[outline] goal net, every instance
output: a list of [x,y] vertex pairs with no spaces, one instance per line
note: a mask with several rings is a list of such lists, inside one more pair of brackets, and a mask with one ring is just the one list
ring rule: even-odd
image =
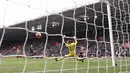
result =
[[[130,73],[130,0],[21,0],[23,1],[17,0],[6,0],[0,2],[1,7],[0,16],[0,69],[0,73]],[[74,52],[74,56],[70,55],[70,57],[65,57],[66,55],[68,56],[71,50],[64,44],[69,40],[70,43],[78,41],[74,47],[73,45]],[[55,61],[55,59],[63,59],[59,61]],[[81,58],[84,61],[80,61]]]

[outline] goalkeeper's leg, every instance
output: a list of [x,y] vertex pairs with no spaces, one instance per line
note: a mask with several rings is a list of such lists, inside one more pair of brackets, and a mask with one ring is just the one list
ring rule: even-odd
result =
[[63,59],[64,58],[55,58],[56,61],[59,61]]
[[78,56],[76,54],[76,60],[84,62],[83,53],[79,53],[81,54]]
[[75,55],[70,53],[66,55],[62,58],[57,58],[54,60],[58,61],[60,61],[64,58],[69,57],[71,57]]
[[[54,59],[57,61],[61,61],[63,58],[68,57],[72,57],[73,56],[74,58],[74,53],[70,54],[72,53],[66,55],[62,58],[58,58]],[[84,62],[83,54],[82,57],[78,57],[76,54],[76,58],[75,56],[76,60]]]

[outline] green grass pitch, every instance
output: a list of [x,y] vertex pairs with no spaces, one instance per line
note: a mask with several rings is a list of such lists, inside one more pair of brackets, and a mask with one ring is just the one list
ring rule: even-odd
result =
[[83,62],[77,61],[74,59],[68,60],[70,59],[65,59],[61,61],[56,62],[54,59],[34,59],[18,58],[0,58],[0,73],[22,73],[24,68],[25,68],[25,73],[115,73],[113,72],[120,73],[130,73],[130,59],[117,59],[116,62],[118,66],[115,67],[115,70],[114,67],[112,67],[111,59],[85,59],[85,61]]

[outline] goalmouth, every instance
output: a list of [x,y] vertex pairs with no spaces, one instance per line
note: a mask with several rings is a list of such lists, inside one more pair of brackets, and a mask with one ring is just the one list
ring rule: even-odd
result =
[[[65,1],[57,0],[62,3],[57,4],[53,1],[47,0],[33,1],[29,0],[26,3],[13,0],[7,0],[7,7],[4,11],[0,24],[5,25],[0,30],[0,38],[1,36],[0,45],[0,73],[10,72],[13,73],[51,73],[51,72],[55,73],[59,72],[60,73],[113,73],[125,73],[123,72],[129,73],[130,71],[130,28],[129,22],[130,16],[130,1],[128,0],[85,0],[82,2],[79,0],[67,0]],[[68,39],[71,42],[77,41],[77,43],[74,47],[75,55],[66,59],[64,56],[69,53],[67,48],[64,44]],[[81,51],[83,53],[83,57],[84,61],[82,62],[74,59],[80,55]],[[15,25],[6,26],[7,23],[11,24],[10,20],[15,22]],[[60,61],[55,61],[54,58],[64,58]],[[12,10],[11,7],[17,12],[9,12]],[[41,34],[37,39],[36,33]],[[15,6],[9,6],[13,4]],[[60,6],[60,9],[56,8]],[[71,6],[67,6],[67,4],[70,5]],[[36,16],[36,18],[31,16]],[[19,18],[24,18],[20,20]],[[56,7],[54,6],[59,5]],[[22,13],[18,12],[21,11]],[[66,2],[66,4],[63,3]],[[17,69],[12,68],[18,68]],[[33,5],[34,2],[34,7]]]

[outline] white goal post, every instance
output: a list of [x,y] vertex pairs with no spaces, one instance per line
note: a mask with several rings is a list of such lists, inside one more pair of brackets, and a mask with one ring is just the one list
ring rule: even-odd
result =
[[111,13],[110,4],[107,0],[106,2],[107,6],[108,19],[109,29],[110,39],[111,51],[112,64],[112,66],[115,66],[116,62],[115,64],[115,55],[114,46],[113,42],[114,44],[113,39],[113,35],[112,26]]

